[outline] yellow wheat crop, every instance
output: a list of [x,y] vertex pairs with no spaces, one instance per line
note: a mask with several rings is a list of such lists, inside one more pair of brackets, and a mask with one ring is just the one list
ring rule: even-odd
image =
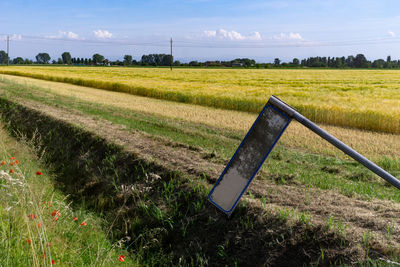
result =
[[314,121],[334,125],[392,133],[400,133],[400,72],[396,70],[322,70],[298,69],[294,70],[268,69],[177,69],[171,70],[164,68],[76,67],[5,66],[0,68],[0,73],[30,77],[128,93],[156,98],[228,109],[258,113],[271,95],[276,95]]

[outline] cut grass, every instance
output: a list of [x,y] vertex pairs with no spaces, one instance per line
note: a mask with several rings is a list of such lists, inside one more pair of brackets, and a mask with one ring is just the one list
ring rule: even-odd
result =
[[[14,97],[18,96],[26,100],[33,100],[42,103],[64,107],[102,118],[117,124],[125,125],[129,129],[143,131],[156,137],[159,136],[175,142],[181,143],[194,147],[199,147],[208,153],[213,160],[225,162],[231,157],[244,135],[245,131],[224,129],[224,125],[210,127],[201,123],[191,123],[191,116],[185,116],[186,105],[174,103],[163,104],[161,111],[165,113],[176,108],[182,111],[181,115],[176,114],[172,117],[164,117],[157,113],[151,113],[150,108],[156,111],[158,100],[130,96],[83,87],[73,88],[70,96],[66,94],[61,96],[55,93],[59,84],[46,82],[47,88],[35,87],[8,82],[0,86],[4,90],[3,95],[8,93]],[[382,179],[375,176],[363,167],[341,155],[341,160],[324,156],[328,154],[338,155],[336,150],[300,125],[293,125],[293,129],[288,129],[262,168],[261,179],[270,179],[275,176],[286,177],[294,177],[294,181],[328,190],[336,190],[348,196],[357,196],[369,199],[388,199],[400,201],[397,189],[388,186]],[[398,136],[336,128],[332,129],[348,137],[344,141],[362,148],[360,152],[371,153],[377,162],[395,175],[400,175],[400,166],[397,151],[392,151],[397,157],[389,157],[384,154],[377,154],[376,150],[383,151],[390,150],[390,140],[396,140],[391,145],[395,147],[400,143]],[[100,100],[88,101],[77,96],[78,92],[84,94],[84,90],[89,90],[91,95],[106,93],[108,97],[103,97],[104,102],[111,105],[100,104]],[[141,109],[137,110],[125,107],[121,108],[106,100],[109,99],[124,102],[123,95],[133,101],[132,107],[146,107],[145,112]],[[213,116],[213,110],[209,108],[197,107],[202,111],[197,113],[199,117],[207,112],[208,116]],[[312,149],[304,150],[297,142],[303,142],[306,147],[309,143]],[[315,153],[325,148],[333,153],[326,152],[321,155]],[[371,140],[385,147],[380,150],[378,145],[372,146]],[[197,111],[195,106],[188,106],[189,110]],[[282,183],[291,182],[284,179],[275,182]],[[219,112],[230,112],[228,111],[216,111],[215,116],[219,116]],[[242,124],[241,116],[235,123]],[[356,136],[350,136],[350,131],[355,131]],[[313,148],[311,144],[318,144],[318,148]],[[226,117],[227,123],[234,124]],[[296,139],[296,133],[302,137]],[[357,143],[357,138],[362,140]],[[195,118],[193,122],[199,122]],[[168,105],[172,106],[168,110]]]
[[[34,143],[22,138],[19,143],[5,132],[0,123],[0,161],[4,161],[4,165],[0,165],[0,266],[46,266],[54,264],[61,266],[115,266],[120,263],[118,259],[120,255],[125,255],[125,262],[133,266],[138,266],[137,260],[128,254],[126,250],[117,247],[122,244],[109,242],[107,234],[104,230],[104,221],[99,217],[81,208],[71,206],[71,203],[66,202],[66,197],[60,192],[54,189],[53,178],[34,153]],[[38,169],[42,174],[38,175]]]
[[400,133],[400,108],[399,103],[400,97],[397,91],[400,82],[397,76],[397,71],[385,70],[253,70],[223,69],[177,69],[173,72],[164,68],[136,68],[66,67],[12,66],[8,67],[0,67],[0,73],[29,77],[121,92],[180,102],[196,104],[226,109],[254,112],[258,113],[272,94],[276,95],[297,109],[306,116],[315,121],[333,125],[353,127],[363,129],[393,133]]
[[12,121],[7,128],[21,131],[31,136],[37,128],[41,135],[45,150],[46,160],[53,165],[57,173],[61,174],[57,180],[59,186],[65,192],[69,192],[75,201],[83,201],[93,209],[109,218],[108,222],[114,225],[115,234],[131,237],[131,248],[143,264],[153,266],[170,265],[222,265],[259,266],[267,264],[276,265],[310,264],[320,261],[319,250],[323,248],[327,255],[322,262],[326,264],[336,264],[362,258],[363,253],[354,249],[354,244],[346,239],[343,235],[334,233],[324,227],[311,225],[308,213],[297,215],[280,210],[289,216],[278,217],[274,210],[264,210],[260,207],[241,202],[232,217],[228,219],[207,203],[206,197],[210,187],[204,180],[187,177],[142,160],[97,136],[82,129],[16,103],[0,99],[3,118]]
[[[32,99],[52,105],[58,105],[81,109],[83,105],[87,107],[85,112],[96,109],[100,113],[119,113],[123,121],[129,115],[136,114],[136,120],[143,116],[143,121],[147,121],[155,127],[156,121],[160,121],[158,118],[163,118],[161,121],[169,120],[168,124],[159,122],[158,128],[162,128],[176,120],[190,128],[194,125],[203,125],[212,127],[207,127],[218,131],[231,132],[240,139],[247,131],[254,121],[257,115],[252,113],[224,110],[187,104],[165,101],[137,96],[85,87],[76,86],[68,84],[37,80],[29,78],[0,75],[2,80],[0,87],[15,96]],[[322,125],[322,127],[367,157],[378,161],[385,157],[392,159],[400,159],[400,136],[396,135],[331,126]],[[327,143],[303,126],[293,121],[282,137],[280,141],[284,146],[308,152],[344,158],[342,153]],[[89,103],[96,105],[101,105],[101,108],[90,107]],[[118,119],[115,115],[114,121]]]

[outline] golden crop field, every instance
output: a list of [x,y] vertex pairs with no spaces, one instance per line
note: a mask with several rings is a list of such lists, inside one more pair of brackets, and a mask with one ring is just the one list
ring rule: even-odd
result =
[[400,72],[396,70],[320,70],[298,69],[294,70],[268,69],[177,69],[171,70],[164,68],[75,67],[25,66],[4,66],[0,68],[0,73],[30,77],[53,81],[63,82],[157,98],[234,110],[254,112],[259,112],[271,95],[276,95],[314,121],[334,125],[351,127],[391,133],[400,133]]

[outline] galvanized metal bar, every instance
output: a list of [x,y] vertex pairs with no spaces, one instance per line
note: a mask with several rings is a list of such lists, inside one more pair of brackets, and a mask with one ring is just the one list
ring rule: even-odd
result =
[[271,104],[302,124],[327,141],[348,155],[385,180],[390,183],[397,188],[400,189],[400,181],[395,177],[353,149],[342,142],[338,139],[327,132],[302,115],[294,109],[275,96],[271,96],[270,100],[269,100]]

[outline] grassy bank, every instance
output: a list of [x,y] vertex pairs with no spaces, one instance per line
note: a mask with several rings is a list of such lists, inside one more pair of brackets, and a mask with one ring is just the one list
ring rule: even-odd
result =
[[174,101],[228,109],[253,112],[258,113],[272,93],[276,95],[297,109],[306,116],[315,121],[333,125],[353,127],[363,129],[393,133],[400,133],[400,110],[398,104],[399,99],[397,89],[400,82],[397,77],[397,71],[367,70],[277,70],[177,69],[173,71],[160,68],[140,68],[48,67],[31,67],[13,66],[0,68],[0,73],[34,78],[85,86]]
[[33,142],[20,136],[20,143],[11,137],[3,130],[1,122],[0,127],[0,253],[0,266],[84,266],[92,265],[101,266],[117,266],[121,264],[138,265],[137,260],[125,250],[120,248],[123,242],[112,242],[103,219],[80,206],[72,205],[64,194],[55,188],[54,181],[55,177],[51,174],[41,158],[37,158],[37,148]]
[[257,266],[266,264],[279,265],[322,263],[329,264],[350,262],[365,256],[363,251],[354,249],[355,245],[345,237],[343,230],[336,227],[337,221],[325,226],[314,226],[310,221],[310,216],[305,213],[273,208],[265,209],[261,204],[251,205],[242,201],[232,218],[228,219],[207,203],[206,197],[210,187],[202,177],[198,177],[194,180],[182,174],[169,171],[126,152],[98,137],[83,130],[54,119],[6,100],[2,99],[0,104],[4,120],[12,122],[7,129],[26,134],[29,140],[36,131],[40,135],[43,146],[38,153],[45,151],[44,161],[52,166],[55,174],[57,189],[69,195],[69,199],[76,205],[82,205],[102,216],[109,227],[110,240],[120,240],[125,237],[129,237],[125,244],[141,265],[226,265]]

